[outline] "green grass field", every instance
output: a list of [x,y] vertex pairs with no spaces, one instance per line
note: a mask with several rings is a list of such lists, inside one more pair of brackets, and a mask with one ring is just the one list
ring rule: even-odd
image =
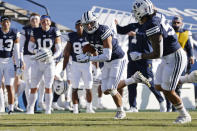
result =
[[132,131],[188,131],[197,131],[197,112],[191,111],[192,122],[188,124],[174,124],[172,123],[175,119],[179,113],[170,113],[150,112],[128,113],[126,119],[120,120],[114,120],[113,118],[116,112],[99,112],[95,114],[91,114],[81,113],[76,115],[68,112],[64,112],[54,113],[50,115],[40,114],[31,115],[21,114],[11,114],[13,115],[1,114],[0,117],[0,131],[38,131],[36,130],[45,131]]

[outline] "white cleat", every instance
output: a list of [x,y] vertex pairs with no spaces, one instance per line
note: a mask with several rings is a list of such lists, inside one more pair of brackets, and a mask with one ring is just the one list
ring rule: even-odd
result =
[[51,114],[51,110],[47,110],[46,109],[45,114]]
[[90,109],[86,109],[86,113],[92,113],[92,114],[96,112],[91,108]]
[[166,108],[164,100],[163,102],[159,103],[160,107],[160,112],[166,112]]
[[172,123],[176,124],[179,124],[190,123],[191,121],[192,120],[190,115],[189,114],[185,116],[178,116],[177,119]]
[[64,107],[66,110],[72,111],[74,109],[70,106],[70,102],[65,102]]
[[115,115],[114,119],[123,119],[127,116],[126,115],[125,111],[117,111],[116,115]]
[[44,102],[39,102],[38,105],[42,110],[46,110],[46,106]]
[[23,112],[25,111],[17,106],[14,106],[14,111],[19,112]]
[[64,110],[64,108],[59,106],[57,103],[58,102],[53,102],[52,104],[52,108],[55,110]]
[[125,112],[131,113],[135,113],[139,111],[138,110],[136,107],[132,107],[132,105],[129,110]]
[[136,81],[138,83],[142,83],[148,86],[149,87],[151,87],[151,84],[150,84],[148,79],[145,77],[143,75],[140,71],[139,71],[135,72],[135,74],[133,76],[133,77]]
[[73,110],[73,114],[79,114],[79,110]]
[[28,114],[34,114],[34,110],[29,110],[25,113]]

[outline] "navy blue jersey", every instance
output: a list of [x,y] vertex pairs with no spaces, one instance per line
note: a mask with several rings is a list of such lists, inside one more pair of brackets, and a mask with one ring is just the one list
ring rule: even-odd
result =
[[171,27],[163,15],[159,13],[155,13],[157,14],[155,15],[144,24],[143,23],[143,27],[146,32],[146,34],[148,37],[156,34],[161,34],[163,37],[163,56],[165,56],[174,52],[180,48],[181,48],[180,44],[178,43],[177,36],[175,33],[174,29]]
[[[134,52],[136,51],[142,53],[149,53],[153,51],[152,48],[151,44],[146,35],[144,29],[143,31],[142,25],[141,25],[138,23],[133,23],[129,24],[125,26],[121,27],[122,26],[117,25],[117,32],[120,34],[126,34],[130,32],[131,31],[132,31],[136,32],[136,36],[131,36],[127,37],[129,38],[128,50],[127,55],[128,53],[128,60],[130,61],[131,59],[129,54],[130,52]],[[148,61],[146,62],[150,61],[151,64],[151,60],[149,60],[144,59],[141,61]]]
[[55,39],[61,35],[60,31],[56,29],[58,28],[54,27],[49,27],[51,28],[47,31],[42,30],[42,28],[40,27],[38,28],[34,28],[32,33],[31,35],[35,38],[36,42],[36,47],[37,49],[44,48],[51,49],[51,50],[54,54],[55,50]]
[[119,59],[124,57],[124,53],[120,46],[118,44],[118,40],[115,38],[114,37],[113,33],[109,27],[104,25],[99,25],[99,27],[93,34],[89,34],[85,32],[84,31],[87,40],[89,41],[91,45],[93,45],[100,55],[101,53],[102,55],[103,47],[103,40],[107,39],[110,36],[112,36],[112,54],[110,62],[112,60]]
[[19,36],[20,34],[21,33],[17,32],[17,29],[11,28],[10,28],[9,32],[5,34],[3,33],[1,27],[0,30],[0,58],[7,58],[12,57],[13,52],[14,42]]
[[72,56],[72,60],[77,62],[76,55],[82,54],[83,53],[82,49],[84,45],[88,44],[89,42],[85,40],[85,38],[83,35],[82,37],[77,34],[77,32],[73,32],[68,34],[69,40],[70,44],[71,42],[72,48],[70,56],[71,55]]

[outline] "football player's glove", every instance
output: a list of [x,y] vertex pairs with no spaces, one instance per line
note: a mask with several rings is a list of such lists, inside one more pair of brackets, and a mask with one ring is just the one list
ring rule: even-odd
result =
[[134,61],[142,59],[142,53],[136,52],[130,52],[130,54],[129,54],[132,60]]
[[37,53],[35,55],[31,56],[36,60],[40,62],[49,62],[53,59],[52,55],[52,51],[48,49],[42,49],[44,48],[40,49],[39,49]]
[[89,61],[90,56],[89,56],[85,54],[80,54],[76,56],[78,62],[80,62],[84,63]]

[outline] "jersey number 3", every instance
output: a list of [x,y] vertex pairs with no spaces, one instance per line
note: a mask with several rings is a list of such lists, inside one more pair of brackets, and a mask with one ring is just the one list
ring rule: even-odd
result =
[[13,44],[13,40],[11,39],[6,39],[3,43],[3,39],[0,39],[0,50],[3,51],[10,51],[8,52],[12,51]]

